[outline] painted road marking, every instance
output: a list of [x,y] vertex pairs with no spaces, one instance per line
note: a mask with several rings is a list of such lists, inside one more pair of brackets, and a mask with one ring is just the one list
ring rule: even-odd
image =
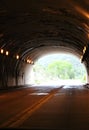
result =
[[60,89],[58,88],[56,89],[44,97],[36,103],[31,106],[31,107],[26,109],[20,113],[18,114],[13,118],[12,118],[8,121],[0,125],[0,128],[8,128],[12,127],[13,128],[19,126],[21,124],[32,115],[33,111],[34,112],[46,102],[51,98],[53,97],[55,93]]

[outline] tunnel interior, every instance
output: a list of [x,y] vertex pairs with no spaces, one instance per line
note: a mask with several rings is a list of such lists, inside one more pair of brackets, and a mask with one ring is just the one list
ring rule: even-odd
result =
[[89,1],[87,0],[77,0],[79,1],[71,0],[59,0],[42,0],[44,1],[36,0],[37,1],[29,0],[18,0],[13,1],[11,0],[1,0],[0,3],[0,88],[6,88],[10,86],[23,85],[27,83],[27,75],[28,69],[26,68],[29,68],[29,72],[31,70],[32,66],[35,62],[38,59],[42,56],[46,54],[57,52],[69,52],[81,58],[81,62],[85,65],[87,72],[87,83],[89,80]]

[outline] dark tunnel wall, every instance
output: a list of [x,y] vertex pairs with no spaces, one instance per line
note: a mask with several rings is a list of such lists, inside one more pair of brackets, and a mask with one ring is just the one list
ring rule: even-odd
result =
[[18,60],[12,57],[12,58],[9,56],[7,56],[0,54],[0,89],[3,89],[15,86],[19,86],[24,85],[31,84],[31,74],[32,64],[27,63],[23,61],[20,59],[18,59]]
[[[6,88],[10,86],[23,85],[24,84],[23,79],[23,75],[24,71],[23,73],[24,64],[25,65],[27,64],[23,62],[21,63],[20,61],[15,59],[8,56],[0,55],[0,88],[3,89],[1,88]],[[20,62],[20,64],[18,63]]]
[[[65,47],[65,51],[71,51],[69,50],[70,48],[75,55],[77,55],[78,54],[80,58],[82,55],[82,61],[86,67],[88,80],[86,81],[89,81],[89,52],[87,51],[83,55],[83,50],[86,45],[86,48],[89,44],[89,1],[87,0],[55,0],[22,0],[1,0],[0,3],[0,49],[8,50],[10,53],[9,57],[0,53],[0,88],[5,88],[9,86],[12,86],[25,84],[30,83],[30,73],[28,74],[27,68],[31,69],[32,65],[25,62],[27,58],[31,58],[33,61],[35,60],[44,53],[48,52],[55,50],[56,52],[55,48],[60,48]],[[15,57],[17,53],[20,57],[19,61]]]

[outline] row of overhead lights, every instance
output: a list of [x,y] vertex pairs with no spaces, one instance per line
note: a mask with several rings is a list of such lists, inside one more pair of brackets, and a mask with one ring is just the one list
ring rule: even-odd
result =
[[[0,49],[0,53],[3,54],[5,54],[7,56],[11,53],[8,51],[3,50],[5,49]],[[23,60],[30,64],[33,64],[33,61],[28,59],[27,60]],[[20,56],[18,54],[14,57],[18,60],[20,59]]]
[[[3,54],[5,54],[7,56],[10,54],[9,51],[5,51],[4,49],[0,49],[0,53]],[[19,55],[16,55],[16,59],[19,59]]]
[[27,63],[32,64],[33,64],[33,61],[28,59],[27,58]]
[[[3,48],[2,50],[1,48],[0,53],[3,54],[4,52]],[[8,50],[7,52],[6,50],[5,53],[8,57],[9,53]]]

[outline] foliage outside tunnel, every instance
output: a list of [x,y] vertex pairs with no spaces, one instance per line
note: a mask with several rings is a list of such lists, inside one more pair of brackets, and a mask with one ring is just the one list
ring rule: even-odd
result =
[[[45,59],[44,62],[45,63],[42,63],[43,61],[42,62],[38,61],[36,63],[33,68],[34,77],[34,81],[37,85],[38,84],[56,81],[57,82],[67,80],[67,81],[71,80],[74,81],[78,81],[82,83],[85,83],[86,81],[86,71],[84,67],[79,61],[79,59],[76,59],[76,57],[69,55],[62,55],[64,54],[60,55],[58,58],[54,58],[56,60],[54,60],[49,62],[49,61],[48,59],[48,63],[47,64],[47,59],[43,58]],[[49,58],[49,59],[53,59],[53,58]]]

